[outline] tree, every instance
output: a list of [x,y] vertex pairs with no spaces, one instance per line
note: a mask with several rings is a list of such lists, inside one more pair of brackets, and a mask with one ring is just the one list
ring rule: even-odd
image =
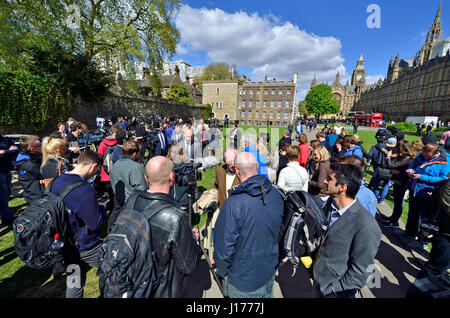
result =
[[[203,81],[218,80],[235,79],[239,79],[240,75],[236,69],[236,65],[234,63],[231,67],[228,63],[222,62],[213,62],[206,67],[204,73],[200,76],[195,77],[199,82],[199,86],[201,89]],[[232,67],[234,71],[232,75],[229,71]]]
[[0,69],[11,70],[20,70],[29,60],[28,48],[37,47],[44,49],[50,49],[56,42],[69,51],[84,55],[88,59],[94,59],[100,61],[114,73],[119,69],[124,70],[128,78],[135,78],[136,69],[139,62],[147,62],[150,70],[156,80],[160,80],[157,74],[162,67],[164,56],[171,56],[175,53],[180,32],[172,25],[173,13],[180,7],[180,0],[61,0],[47,1],[25,0],[1,0],[0,6]]
[[104,71],[99,70],[94,60],[90,59],[82,54],[74,54],[67,51],[58,44],[49,51],[38,48],[34,48],[30,50],[31,58],[30,62],[27,66],[27,70],[32,74],[45,78],[59,87],[64,90],[70,90],[72,96],[79,95],[86,101],[90,101],[98,99],[105,95],[111,85],[111,74]]
[[317,115],[320,119],[320,115],[329,114],[335,114],[339,112],[340,106],[337,101],[333,98],[332,91],[331,87],[325,84],[321,84],[312,88],[308,93],[305,100],[307,104],[306,103],[306,108],[308,113]]
[[190,105],[195,105],[195,101],[193,97],[189,94],[189,92],[185,86],[181,84],[172,84],[167,94],[167,98],[170,100],[173,100],[182,102],[186,103]]
[[307,103],[306,100],[302,100],[304,101],[300,101],[298,104],[299,115],[304,115],[308,113],[306,107]]
[[205,110],[204,113],[204,118],[205,120],[209,120],[212,116],[212,106],[210,104],[206,104]]

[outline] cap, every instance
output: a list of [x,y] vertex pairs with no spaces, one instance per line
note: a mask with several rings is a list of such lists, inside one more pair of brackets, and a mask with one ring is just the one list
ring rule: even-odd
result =
[[391,148],[395,147],[397,143],[397,139],[393,137],[392,137],[390,138],[389,138],[386,144],[386,146]]
[[428,134],[430,135],[425,135],[422,139],[422,141],[424,145],[431,144],[435,144],[437,143],[436,136],[433,134]]

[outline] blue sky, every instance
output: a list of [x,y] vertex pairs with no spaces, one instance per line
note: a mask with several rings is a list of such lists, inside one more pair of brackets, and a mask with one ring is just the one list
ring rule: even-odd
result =
[[[245,74],[255,80],[261,80],[265,73],[278,79],[292,79],[293,73],[298,71],[300,78],[299,96],[305,95],[314,73],[317,73],[319,82],[333,81],[338,70],[341,75],[341,84],[349,79],[363,48],[363,51],[368,82],[374,81],[380,76],[385,77],[389,59],[399,53],[401,58],[411,58],[418,52],[433,22],[441,0],[341,0],[299,1],[289,0],[268,1],[230,0],[226,1],[208,0],[183,0],[184,6],[175,19],[176,25],[181,35],[181,41],[177,55],[172,59],[183,59],[192,65],[208,65],[213,59],[236,64],[240,73]],[[366,22],[371,13],[365,11],[371,3],[379,5],[381,12],[381,28],[368,28]],[[450,36],[450,0],[443,0],[442,18],[443,38]]]

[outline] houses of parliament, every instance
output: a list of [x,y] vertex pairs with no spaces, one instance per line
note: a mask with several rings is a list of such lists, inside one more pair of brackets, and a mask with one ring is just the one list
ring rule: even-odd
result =
[[[371,85],[366,85],[364,62],[362,52],[353,73],[351,84],[340,85],[338,72],[336,79],[332,85],[332,90],[334,97],[341,106],[339,117],[345,118],[350,111],[362,111],[366,113],[374,113],[378,112],[383,113],[385,121],[403,121],[409,116],[438,116],[440,121],[446,122],[450,121],[450,38],[441,39],[442,32],[441,17],[442,1],[435,19],[427,35],[425,43],[415,57],[402,60],[398,53],[394,59],[390,59],[386,78]],[[317,81],[315,77],[310,87],[317,85]]]

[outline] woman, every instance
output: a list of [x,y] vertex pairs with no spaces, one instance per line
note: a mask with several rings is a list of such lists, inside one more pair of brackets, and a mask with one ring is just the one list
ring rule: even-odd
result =
[[412,143],[412,147],[414,151],[417,154],[415,155],[419,155],[421,153],[424,146],[423,142],[421,140],[417,140]]
[[294,128],[293,124],[291,121],[288,126],[289,136],[290,137],[292,137],[292,132]]
[[265,132],[261,132],[259,138],[257,145],[257,152],[261,154],[265,159],[266,157],[269,179],[271,183],[276,184],[277,176],[277,172],[279,164],[279,155],[275,152],[271,151],[270,146],[270,135]]
[[402,214],[402,209],[404,196],[407,189],[407,184],[409,180],[409,177],[406,171],[409,165],[417,155],[410,142],[402,140],[397,143],[396,148],[397,158],[393,163],[392,158],[392,150],[388,152],[386,159],[387,168],[391,169],[392,174],[391,181],[393,182],[394,200],[394,207],[392,215],[389,217],[382,217],[383,226],[388,227],[393,227],[398,228],[399,224],[398,222]]
[[310,154],[310,149],[308,145],[308,138],[306,134],[304,133],[303,133],[299,135],[298,140],[300,144],[299,143],[298,147],[300,150],[300,156],[298,157],[298,161],[301,167],[305,168]]
[[314,155],[314,160],[317,162],[316,169],[313,176],[312,176],[308,191],[314,198],[316,202],[322,208],[326,202],[328,198],[327,189],[327,184],[324,182],[327,178],[332,172],[330,165],[330,156],[328,151],[323,145],[313,151]]
[[68,160],[64,159],[65,154],[67,145],[68,144],[66,140],[59,138],[45,138],[43,142],[42,148],[43,158],[41,168],[41,173],[44,179],[50,179],[55,178],[59,176],[68,171],[72,170],[72,166],[70,164]]
[[304,168],[300,166],[297,160],[300,154],[300,150],[297,146],[287,145],[286,155],[289,161],[286,167],[281,171],[279,176],[277,185],[287,191],[308,191],[308,176],[307,172]]
[[338,137],[340,139],[344,139],[347,135],[348,137],[348,135],[347,131],[343,128],[341,132]]
[[317,163],[315,160],[314,154],[314,150],[315,150],[321,146],[319,141],[317,140],[313,140],[312,142],[311,140],[309,151],[310,149],[309,155],[305,169],[307,170],[309,176],[312,177],[316,169]]
[[208,125],[205,124],[203,119],[201,119],[200,124],[197,128],[197,132],[198,140],[201,142],[202,146],[202,152],[203,152],[205,148],[209,143],[209,137],[208,132],[209,128]]
[[330,129],[328,134],[326,135],[326,139],[330,146],[331,147],[333,147],[335,144],[338,138],[338,134],[337,136],[336,131],[333,126],[333,128]]
[[346,152],[344,145],[344,140],[342,139],[337,139],[332,149],[331,156],[334,158],[340,158],[345,156]]

